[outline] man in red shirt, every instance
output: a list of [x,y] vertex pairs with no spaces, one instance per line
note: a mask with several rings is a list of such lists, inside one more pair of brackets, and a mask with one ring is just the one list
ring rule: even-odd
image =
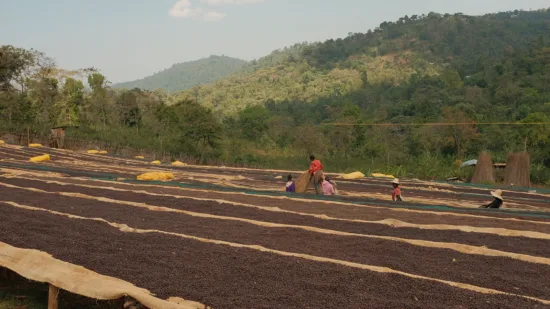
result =
[[399,187],[399,178],[398,180],[397,178],[392,181],[393,188],[394,186],[394,190],[392,194],[392,200],[395,201],[403,201],[401,194],[401,191]]
[[324,167],[320,161],[315,159],[315,156],[311,155],[310,158],[311,162],[309,170],[310,175],[310,179],[313,178],[314,188],[315,186],[316,194],[318,195],[322,194],[321,185],[321,176],[323,175],[323,171]]

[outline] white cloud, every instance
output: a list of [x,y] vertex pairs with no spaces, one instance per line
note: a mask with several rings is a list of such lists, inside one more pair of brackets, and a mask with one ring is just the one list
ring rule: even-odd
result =
[[224,18],[226,14],[210,10],[205,10],[201,8],[194,8],[192,5],[190,0],[181,0],[176,2],[173,6],[169,11],[169,15],[173,17],[182,18],[189,18],[197,20],[212,21],[218,21]]
[[264,0],[200,0],[202,4],[203,3],[213,6],[218,5],[236,5],[253,4],[262,3],[266,1]]
[[[169,15],[173,17],[180,18],[188,18],[197,20],[210,21],[219,21],[226,17],[225,13],[212,10],[206,9],[199,7],[194,7],[190,0],[178,0],[172,7],[169,11]],[[262,3],[266,0],[200,0],[200,2],[206,4],[207,6],[228,5],[238,5],[251,4]]]

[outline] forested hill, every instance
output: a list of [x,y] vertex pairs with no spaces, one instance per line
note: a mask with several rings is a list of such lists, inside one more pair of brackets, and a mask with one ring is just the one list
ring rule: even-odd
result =
[[[41,52],[0,45],[0,82],[0,130],[18,132],[27,127],[40,134],[48,134],[50,127],[65,125],[71,127],[70,138],[96,139],[126,146],[185,155],[201,163],[239,164],[287,169],[307,168],[307,156],[312,153],[321,157],[331,171],[381,171],[400,176],[442,180],[466,171],[456,168],[458,160],[476,158],[481,151],[489,151],[496,162],[504,162],[509,151],[527,151],[531,154],[532,182],[550,184],[550,22],[550,9],[534,11],[517,11],[475,16],[431,13],[419,16],[406,16],[394,22],[386,22],[366,33],[351,33],[346,38],[317,43],[300,43],[246,64],[240,60],[230,75],[211,83],[175,93],[135,89],[138,85],[125,85],[132,90],[112,89],[103,75],[96,71],[68,72],[58,68],[40,65],[50,63]],[[188,87],[200,83],[197,72],[211,77],[217,70],[196,63],[224,62],[220,56],[185,65],[193,78],[186,79]],[[168,70],[176,76],[159,73],[170,86],[151,83],[143,87],[151,89],[185,87],[177,77],[180,70]],[[90,91],[83,83],[76,73],[86,75]],[[444,125],[432,126],[434,122]]]
[[183,90],[191,88],[195,86],[214,82],[239,70],[246,64],[246,61],[240,59],[223,56],[210,56],[210,57],[194,61],[176,64],[170,68],[139,80],[121,83],[113,85],[113,88],[124,88],[129,89],[138,88],[146,90],[151,90],[162,89],[169,92]]
[[[428,76],[438,76],[437,80],[443,81],[447,87],[477,86],[482,89],[490,87],[493,93],[501,82],[497,81],[498,76],[511,76],[518,77],[535,74],[539,64],[534,62],[543,47],[550,46],[550,13],[546,10],[505,12],[480,16],[468,16],[461,14],[440,14],[434,13],[418,16],[406,16],[394,22],[384,22],[378,27],[365,33],[350,33],[348,37],[314,44],[301,44],[280,50],[251,64],[241,73],[179,95],[180,99],[190,93],[194,96],[198,93],[202,104],[226,114],[232,114],[247,106],[265,103],[286,101],[313,102],[318,99],[345,95],[359,91],[367,85],[382,90],[392,86],[412,84]],[[392,98],[396,106],[400,101],[410,101],[411,97]],[[411,109],[422,108],[411,101]],[[527,84],[520,82],[517,86],[526,88]],[[391,96],[389,89],[381,93]],[[537,86],[531,83],[527,88]]]

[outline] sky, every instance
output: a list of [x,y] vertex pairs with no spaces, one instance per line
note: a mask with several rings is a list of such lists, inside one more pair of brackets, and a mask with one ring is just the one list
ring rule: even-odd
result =
[[178,63],[199,59],[211,55],[224,55],[250,60],[265,56],[274,50],[300,42],[312,42],[347,36],[351,32],[365,32],[376,27],[385,21],[394,21],[406,15],[426,14],[432,11],[440,13],[461,13],[472,15],[519,9],[537,9],[550,7],[548,0],[388,0],[382,1],[356,0],[144,0],[0,0],[0,45],[13,45],[19,47],[36,49],[55,59],[57,65],[65,69],[96,67],[112,82],[120,82],[142,78]]

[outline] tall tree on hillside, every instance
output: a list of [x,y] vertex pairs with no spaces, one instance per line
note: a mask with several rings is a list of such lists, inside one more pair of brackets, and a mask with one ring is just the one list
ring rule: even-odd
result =
[[461,160],[471,142],[478,138],[479,134],[473,120],[462,111],[458,109],[449,107],[445,107],[442,109],[443,117],[443,122],[451,125],[445,126],[445,132],[449,145],[455,147],[457,158]]
[[30,70],[38,61],[41,54],[35,51],[31,51],[6,45],[0,46],[0,116],[1,122],[0,126],[6,126],[11,127],[14,119],[20,112],[21,94],[25,92],[27,83],[26,79],[29,74],[31,74]]
[[116,105],[119,117],[120,125],[126,127],[131,127],[136,129],[136,134],[139,135],[139,129],[141,122],[142,116],[142,112],[139,105],[139,97],[145,94],[141,90],[136,88],[129,91],[123,90],[118,96],[116,101]]
[[29,92],[29,96],[33,104],[32,104],[34,115],[34,121],[41,133],[46,133],[55,124],[57,116],[55,112],[55,107],[56,103],[59,98],[59,83],[57,79],[50,77],[50,68],[43,68],[28,82]]
[[56,109],[58,113],[57,121],[59,125],[79,126],[79,123],[81,110],[84,104],[84,85],[82,81],[68,77],[65,82],[61,91],[62,97],[58,102]]
[[268,111],[265,107],[261,106],[252,106],[244,109],[239,115],[239,122],[241,130],[243,136],[252,141],[258,141],[266,133],[268,129],[267,122],[270,116]]
[[173,106],[177,119],[177,125],[179,129],[179,142],[181,146],[185,147],[194,154],[201,165],[205,162],[207,153],[211,152],[217,148],[221,132],[221,127],[219,123],[215,118],[211,111],[193,101],[182,101]]
[[541,146],[550,142],[550,117],[544,113],[537,112],[535,113],[531,113],[519,122],[526,125],[519,126],[517,132],[523,140],[524,151],[528,151],[530,147]]
[[0,91],[12,90],[17,84],[22,85],[23,81],[21,79],[27,69],[37,63],[39,53],[33,51],[29,51],[21,48],[17,48],[9,45],[0,46]]
[[88,101],[87,109],[89,120],[96,126],[99,122],[103,131],[107,130],[107,126],[110,112],[112,112],[112,106],[107,87],[108,83],[106,79],[102,74],[96,72],[92,72],[88,77],[88,83],[92,90],[91,96]]

